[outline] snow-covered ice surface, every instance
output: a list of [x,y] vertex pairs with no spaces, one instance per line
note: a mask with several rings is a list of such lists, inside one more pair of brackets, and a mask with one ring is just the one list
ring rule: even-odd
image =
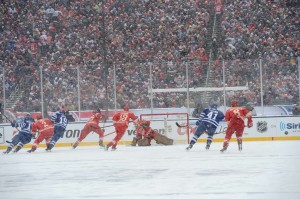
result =
[[79,198],[130,199],[224,199],[232,198],[239,199],[300,199],[300,141],[273,141],[271,142],[244,142],[244,148],[242,152],[237,151],[237,144],[232,142],[227,151],[223,154],[219,152],[223,143],[213,143],[210,150],[206,152],[204,143],[197,143],[191,151],[185,151],[186,145],[139,147],[118,146],[117,151],[105,151],[96,147],[79,147],[74,150],[70,148],[54,148],[51,152],[47,152],[42,148],[38,148],[34,154],[28,154],[24,148],[16,154],[0,155],[0,198],[7,199],[64,199],[68,198],[73,199]]

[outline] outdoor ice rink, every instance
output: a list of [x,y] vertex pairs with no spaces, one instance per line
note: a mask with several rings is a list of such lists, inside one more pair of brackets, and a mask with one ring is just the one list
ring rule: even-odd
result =
[[213,143],[210,150],[206,152],[204,143],[197,143],[191,151],[185,151],[186,145],[140,147],[118,146],[118,151],[105,151],[96,147],[79,147],[74,150],[70,148],[54,148],[51,152],[47,152],[42,148],[38,148],[34,154],[28,154],[24,148],[16,154],[0,154],[0,177],[0,198],[7,199],[63,199],[67,198],[74,199],[78,198],[131,199],[227,199],[231,198],[238,199],[300,199],[300,141],[270,141],[268,142],[244,142],[244,151],[238,152],[236,143],[232,141],[226,153],[219,153],[223,143]]

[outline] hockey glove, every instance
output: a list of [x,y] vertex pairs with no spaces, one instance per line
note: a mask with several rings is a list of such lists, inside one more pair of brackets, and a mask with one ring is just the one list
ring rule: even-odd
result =
[[16,127],[16,123],[12,122],[11,125],[12,127]]
[[199,118],[196,122],[197,127],[200,123],[202,119],[203,118]]
[[253,122],[252,119],[248,118],[247,125],[248,128],[251,128],[253,126]]

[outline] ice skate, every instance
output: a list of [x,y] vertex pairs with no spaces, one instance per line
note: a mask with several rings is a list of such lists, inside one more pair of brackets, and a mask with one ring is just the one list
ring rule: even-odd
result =
[[26,152],[30,153],[34,152],[36,149],[37,148],[33,148],[29,150]]
[[101,148],[106,146],[103,144],[103,140],[101,140],[99,141],[99,145]]
[[223,152],[227,150],[227,147],[222,147],[224,148],[219,151]]
[[193,145],[191,143],[186,149],[187,151],[191,149],[192,149]]
[[207,143],[205,149],[208,150],[209,150],[210,146],[212,142],[211,140],[207,140]]
[[104,150],[107,151],[108,151],[109,147],[107,144],[105,147],[104,145]]
[[13,152],[13,153],[17,153],[22,147],[18,146],[17,147]]
[[242,151],[242,143],[238,143],[238,150],[241,151]]
[[117,149],[116,146],[114,146],[110,149],[113,151],[115,151]]
[[54,146],[55,145],[49,144],[45,150],[48,152],[51,152],[51,150]]
[[72,146],[73,150],[74,149],[79,145],[79,142],[75,142]]
[[239,140],[237,141],[238,145],[238,150],[241,151],[242,151],[242,140]]
[[3,154],[7,154],[13,149],[11,148],[7,148],[7,150],[3,152]]

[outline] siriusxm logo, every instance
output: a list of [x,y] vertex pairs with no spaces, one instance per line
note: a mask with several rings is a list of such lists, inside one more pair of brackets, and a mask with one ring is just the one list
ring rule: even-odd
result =
[[288,129],[300,129],[300,123],[296,124],[297,123],[288,123],[280,122],[280,130],[282,131]]

